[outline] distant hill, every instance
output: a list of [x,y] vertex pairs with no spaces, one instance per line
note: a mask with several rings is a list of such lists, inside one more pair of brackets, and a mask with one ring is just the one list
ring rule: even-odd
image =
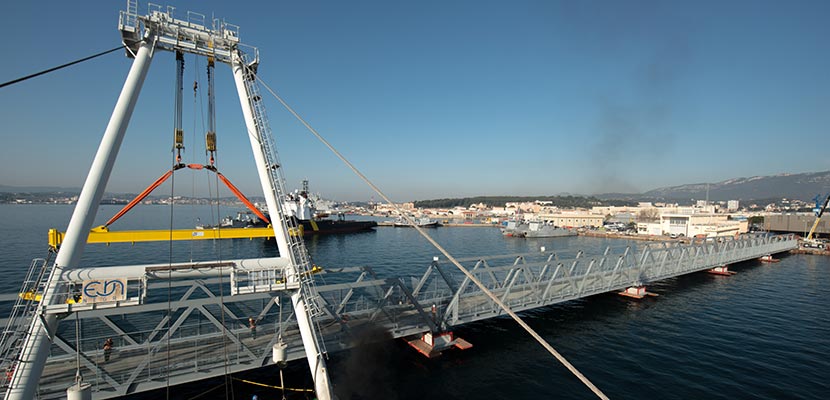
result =
[[[770,176],[759,176],[735,178],[708,184],[708,200],[715,201],[740,200],[744,202],[754,201],[764,205],[784,198],[810,201],[818,194],[824,195],[830,191],[830,171],[793,174],[786,173]],[[502,205],[506,202],[519,202],[539,200],[548,200],[561,207],[590,207],[594,205],[616,205],[633,204],[638,201],[670,201],[684,204],[693,199],[702,200],[707,197],[707,183],[695,183],[654,189],[643,193],[604,193],[591,196],[571,195],[525,197],[511,196],[486,196],[415,201],[415,207],[447,207],[462,206],[467,207],[471,204],[483,203],[493,205]]]
[[[830,191],[830,171],[818,172],[792,174],[782,174],[770,176],[757,176],[736,178],[708,184],[709,199],[713,201],[738,200],[752,200],[778,198],[798,199],[808,201],[814,198],[818,194],[824,195]],[[696,183],[653,189],[638,196],[645,199],[706,199],[707,183]],[[627,195],[613,194],[615,198],[625,198],[638,195]],[[599,198],[606,198],[606,195],[600,195]]]

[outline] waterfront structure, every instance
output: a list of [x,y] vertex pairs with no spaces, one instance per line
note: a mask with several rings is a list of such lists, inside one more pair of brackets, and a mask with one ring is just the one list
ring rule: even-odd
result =
[[594,214],[609,215],[616,215],[622,213],[631,213],[637,215],[644,212],[648,210],[656,210],[659,208],[649,203],[640,203],[636,206],[593,206],[590,211],[590,212]]
[[[780,232],[795,233],[806,237],[806,236],[816,219],[816,215],[810,211],[803,213],[775,214],[764,215],[764,222],[763,226],[765,230],[773,232]],[[823,217],[816,228],[815,233],[824,237],[830,234],[830,219]]]
[[684,236],[688,237],[701,235],[709,237],[720,236],[732,236],[748,232],[748,222],[745,220],[729,220],[729,216],[724,214],[682,214],[666,213],[660,215],[658,222],[644,222],[638,223],[637,227],[638,233],[645,234],[660,235]]
[[524,222],[508,221],[506,226],[502,230],[503,235],[507,237],[532,238],[547,238],[556,237],[577,236],[577,231],[574,229],[559,227],[547,222],[534,221]]
[[551,213],[539,212],[535,217],[540,220],[547,221],[558,227],[580,227],[584,226],[595,227],[599,227],[603,226],[604,219],[604,215],[601,215],[584,212],[574,211],[576,212],[561,212]]

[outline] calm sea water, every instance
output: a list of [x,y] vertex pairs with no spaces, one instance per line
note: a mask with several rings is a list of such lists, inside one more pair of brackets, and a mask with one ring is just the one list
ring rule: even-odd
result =
[[[743,263],[730,267],[740,273],[730,277],[695,274],[653,284],[648,288],[661,296],[638,301],[607,294],[523,313],[524,319],[612,399],[825,399],[830,393],[830,258],[792,254],[776,264]],[[329,368],[340,399],[590,399],[594,395],[512,321],[500,318],[467,325],[454,331],[475,346],[468,351],[447,352],[439,359],[425,360],[399,341],[389,341],[330,355]],[[317,264],[329,267],[368,265],[384,276],[420,275],[437,252],[411,229],[379,228],[374,232],[308,239],[308,249]],[[6,278],[0,281],[0,290],[5,293],[16,291],[31,259],[46,254],[46,231],[50,226],[64,230],[73,209],[69,206],[0,205],[0,239],[0,267]],[[259,241],[236,240],[219,244],[211,242],[136,245],[88,246],[83,259],[85,265],[127,264],[276,255],[274,248]],[[429,232],[456,257],[478,256],[535,251],[541,246],[566,254],[582,250],[589,254],[602,252],[605,247],[637,246],[636,242],[590,238],[524,239],[503,238],[496,228],[438,228]],[[173,213],[165,206],[141,206],[114,225],[113,229],[157,229],[193,227],[197,218],[209,224],[218,218],[209,209],[178,205]],[[280,398],[280,392],[236,382],[233,386],[233,398],[249,399],[255,393],[261,399]],[[171,392],[170,398],[190,398],[223,383],[220,379],[180,386]],[[310,387],[304,362],[294,362],[286,371],[287,386]],[[280,382],[275,369],[270,368],[247,374],[245,378],[273,384]],[[119,207],[101,206],[99,224],[115,213]],[[220,398],[226,395],[221,386],[200,398]],[[163,392],[141,396],[145,399],[167,395]],[[236,210],[222,208],[218,215],[233,214]]]

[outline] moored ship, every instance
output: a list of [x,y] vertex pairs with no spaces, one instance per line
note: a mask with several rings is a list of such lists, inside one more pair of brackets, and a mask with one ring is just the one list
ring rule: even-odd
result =
[[438,221],[431,219],[427,217],[413,218],[412,220],[414,224],[409,222],[406,218],[400,217],[391,222],[394,227],[410,227],[417,226],[423,228],[431,228],[436,227],[439,225]]
[[306,236],[318,234],[339,234],[370,231],[377,226],[377,222],[371,221],[346,220],[344,213],[336,213],[333,219],[328,212],[319,213],[316,204],[319,200],[315,201],[309,194],[308,187],[308,181],[303,181],[303,190],[288,194],[283,202],[284,209],[287,216],[296,220],[297,224],[302,226],[303,235]]
[[507,237],[522,237],[531,238],[556,237],[577,236],[577,231],[573,229],[558,227],[546,222],[536,222],[538,221],[525,222],[509,221],[502,230],[503,235]]

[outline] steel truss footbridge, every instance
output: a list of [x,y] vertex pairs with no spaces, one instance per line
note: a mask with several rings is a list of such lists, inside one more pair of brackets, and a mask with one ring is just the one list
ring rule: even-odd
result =
[[[280,258],[209,263],[169,264],[81,269],[66,279],[121,273],[107,268],[118,268],[144,271],[143,278],[128,282],[130,298],[115,304],[51,304],[42,309],[43,314],[58,316],[59,322],[37,392],[41,398],[63,397],[74,380],[79,359],[84,380],[92,385],[94,398],[109,398],[272,365],[272,348],[280,335],[287,341],[288,360],[305,358],[302,340],[289,298],[297,288],[278,275],[263,276],[261,267],[280,265]],[[689,273],[708,270],[793,249],[798,244],[795,236],[743,235],[738,237],[698,240],[688,243],[651,243],[634,250],[630,247],[588,255],[582,251],[567,256],[542,250],[537,253],[468,258],[458,260],[504,302],[517,311],[530,310],[606,292],[614,292]],[[329,268],[315,275],[317,286],[316,308],[321,310],[315,320],[328,353],[350,348],[365,329],[383,329],[395,338],[414,338],[426,333],[442,333],[461,325],[503,315],[503,311],[451,265],[436,257],[419,277],[379,277],[371,267]],[[108,356],[102,348],[105,338],[114,338],[114,353]],[[252,329],[247,317],[255,315],[256,327]],[[8,302],[17,295],[0,298]]]

